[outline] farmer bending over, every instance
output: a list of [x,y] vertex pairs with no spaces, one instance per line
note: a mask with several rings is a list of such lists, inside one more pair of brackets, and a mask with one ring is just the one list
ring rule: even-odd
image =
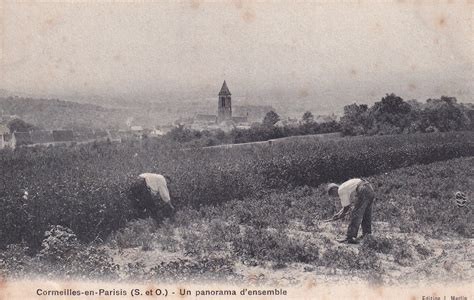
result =
[[[166,214],[165,210],[174,209],[174,207],[171,202],[170,194],[167,185],[167,179],[162,174],[148,173],[143,173],[138,176],[137,180],[130,189],[130,196],[136,209],[137,209],[141,218],[150,215],[156,218],[160,215]],[[158,196],[162,201],[157,201]]]
[[339,186],[333,183],[330,183],[327,188],[328,195],[335,198],[339,197],[342,207],[342,209],[327,221],[334,221],[343,218],[351,212],[351,219],[348,228],[346,238],[338,241],[354,244],[359,243],[356,239],[359,228],[362,224],[362,230],[363,234],[361,238],[368,234],[371,234],[372,205],[375,198],[375,193],[370,183],[366,180],[355,178],[357,179],[351,179],[343,183]]

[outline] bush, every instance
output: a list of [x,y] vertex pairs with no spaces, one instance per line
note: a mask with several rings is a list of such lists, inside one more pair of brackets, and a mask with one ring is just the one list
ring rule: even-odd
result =
[[94,278],[115,277],[117,268],[105,251],[98,249],[94,246],[87,247],[80,244],[77,239],[76,235],[68,228],[58,225],[56,226],[51,226],[50,230],[45,232],[45,238],[42,243],[42,248],[36,259],[39,259],[38,269],[37,272],[41,274],[47,274],[51,276],[59,276],[76,277],[80,276],[90,278]]
[[232,242],[233,248],[236,254],[244,260],[254,259],[262,263],[265,261],[273,261],[279,263],[297,262],[308,263],[316,263],[319,259],[319,248],[314,244],[309,241],[301,241],[281,232],[276,232],[273,230],[266,230],[249,227],[245,230],[241,236],[237,236]]
[[342,246],[326,250],[322,256],[321,261],[328,267],[337,268],[347,270],[369,270],[380,271],[381,269],[380,263],[374,251],[370,249],[364,248],[360,249],[359,253],[353,249],[347,248],[347,246]]
[[393,248],[392,253],[394,257],[395,262],[403,266],[407,266],[411,264],[413,260],[413,255],[414,255],[413,251],[407,241],[400,239],[395,239]]
[[125,227],[111,234],[109,238],[110,243],[115,246],[121,248],[125,248],[142,247],[142,249],[151,250],[153,246],[152,247],[152,242],[155,238],[154,232],[157,226],[154,220],[150,218],[147,219],[135,220],[130,221]]
[[382,236],[378,236],[376,237],[372,235],[369,235],[364,238],[362,245],[362,248],[372,250],[376,252],[387,254],[391,252],[393,248],[393,245],[390,239],[387,238]]
[[112,279],[117,278],[117,273],[118,267],[112,260],[104,250],[99,249],[94,245],[86,246],[79,243],[75,234],[68,228],[61,226],[52,226],[49,230],[45,232],[45,237],[42,243],[42,248],[38,255],[31,257],[27,254],[28,247],[20,245],[11,245],[7,247],[7,251],[0,254],[0,263],[1,269],[8,273],[8,276],[13,276],[24,277],[25,275],[40,274],[55,278],[61,277],[72,278],[80,277],[85,278],[108,278]]
[[49,260],[55,262],[67,261],[71,255],[73,255],[78,249],[80,245],[75,234],[68,228],[58,225],[54,226],[51,226],[50,230],[45,232],[45,237],[41,244],[42,248],[39,255],[42,259]]
[[428,257],[434,254],[434,250],[422,244],[416,244],[415,246],[415,250],[416,250],[418,254],[422,255],[424,257]]

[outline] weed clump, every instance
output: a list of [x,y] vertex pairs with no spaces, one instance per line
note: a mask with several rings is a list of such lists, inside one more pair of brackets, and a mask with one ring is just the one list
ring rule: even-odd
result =
[[265,261],[273,261],[279,263],[289,263],[294,262],[311,263],[315,263],[319,262],[319,247],[315,244],[307,240],[298,239],[281,232],[277,232],[273,230],[266,230],[251,228],[247,228],[241,236],[235,238],[232,243],[234,251],[236,254],[244,259],[255,259],[260,262]]
[[23,277],[30,274],[40,274],[54,278],[60,277],[71,278],[104,278],[113,279],[118,277],[118,266],[114,264],[112,259],[105,250],[102,250],[92,245],[86,246],[79,242],[74,232],[68,228],[59,225],[55,225],[45,232],[45,237],[42,242],[42,249],[36,256],[32,257],[27,254],[28,248],[23,245],[10,245],[6,251],[0,254],[0,269],[4,269],[11,276]]
[[372,270],[376,271],[381,269],[380,263],[374,251],[369,249],[361,249],[359,252],[353,249],[349,249],[345,246],[340,246],[333,248],[327,249],[322,256],[321,260],[323,261],[325,266],[335,268],[346,270]]
[[393,248],[393,244],[390,239],[382,236],[367,235],[363,240],[362,247],[362,249],[367,249],[372,250],[379,253],[389,254],[392,250]]
[[193,281],[197,280],[202,281],[212,281],[233,280],[237,280],[241,277],[235,273],[234,265],[229,258],[202,258],[197,260],[182,259],[180,260],[163,263],[150,269],[149,273],[149,277],[165,282],[188,281]]

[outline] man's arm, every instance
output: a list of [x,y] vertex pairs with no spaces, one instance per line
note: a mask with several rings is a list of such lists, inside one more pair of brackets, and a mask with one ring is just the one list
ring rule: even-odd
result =
[[326,220],[326,222],[335,221],[342,218],[346,216],[350,210],[350,205],[344,207],[330,219]]
[[339,218],[343,218],[351,212],[352,208],[352,206],[351,205],[347,205],[349,206],[345,206],[342,210],[343,210],[343,212]]

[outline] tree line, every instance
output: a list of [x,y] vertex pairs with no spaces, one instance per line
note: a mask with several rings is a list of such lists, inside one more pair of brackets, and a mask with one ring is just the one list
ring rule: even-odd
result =
[[405,101],[400,97],[392,93],[387,95],[370,107],[364,104],[352,104],[344,107],[344,114],[339,121],[343,135],[364,135],[387,134],[395,134],[425,132],[442,132],[468,130],[473,130],[474,120],[474,108],[472,104],[466,104],[458,103],[456,98],[443,96],[439,99],[429,99],[424,103],[414,100]]
[[[292,136],[340,132],[344,135],[373,135],[402,134],[422,132],[440,132],[474,130],[474,105],[458,103],[456,98],[444,96],[438,99],[428,99],[423,103],[416,100],[405,101],[400,97],[392,93],[386,95],[379,101],[370,106],[366,104],[351,104],[344,107],[343,115],[340,119],[326,122],[316,122],[314,116],[310,111],[306,111],[297,122],[286,122],[274,111],[270,111],[266,114],[261,123],[254,123],[248,128],[235,128],[228,132],[220,130],[214,131],[205,130],[201,131],[189,129],[183,126],[177,127],[166,134],[164,139],[175,143],[184,144],[188,146],[210,146],[223,144],[255,142]],[[16,118],[7,125],[11,132],[31,130],[34,126]]]
[[281,117],[275,112],[270,110],[266,115],[261,123],[254,123],[248,128],[234,128],[228,132],[221,130],[214,131],[204,130],[200,131],[187,128],[184,126],[178,126],[166,134],[164,138],[189,146],[211,146],[223,144],[233,144],[253,142],[264,141],[272,139],[294,136],[338,132],[342,129],[337,121],[333,121],[322,123],[315,122],[313,116],[309,111],[304,114],[308,117],[302,119],[298,122],[289,124],[279,123]]
[[313,114],[309,110],[304,113],[297,123],[287,124],[280,122],[281,118],[275,111],[271,111],[266,114],[261,123],[252,124],[249,129],[235,128],[229,132],[219,131],[200,131],[188,129],[184,127],[178,127],[169,132],[165,137],[174,141],[193,146],[210,146],[222,144],[254,142],[291,136],[340,132],[344,135],[377,135],[439,132],[473,130],[474,126],[474,108],[472,104],[466,104],[458,103],[456,98],[443,96],[439,99],[429,99],[424,103],[414,100],[405,101],[400,97],[392,93],[385,96],[379,101],[370,106],[365,104],[355,104],[346,105],[342,116],[338,121],[316,122]]

